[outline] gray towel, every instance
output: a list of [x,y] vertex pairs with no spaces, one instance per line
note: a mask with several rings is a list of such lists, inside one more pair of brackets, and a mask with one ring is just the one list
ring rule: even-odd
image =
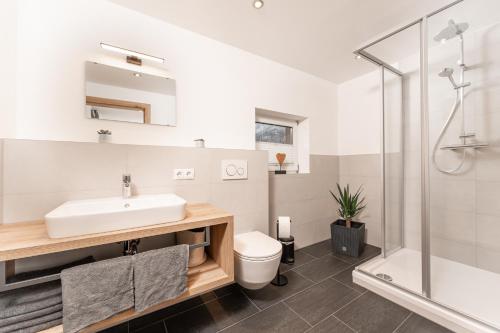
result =
[[[37,318],[57,312],[61,312],[61,318],[62,316],[62,303],[57,304],[43,309],[25,313],[7,318],[3,319],[0,319],[0,328],[17,323],[23,322]],[[62,302],[62,297],[61,300]]]
[[115,314],[134,307],[133,274],[132,257],[128,256],[84,265],[61,271],[61,276],[63,300],[63,326],[64,332],[76,332],[87,326],[105,319]]
[[17,332],[35,327],[57,320],[61,320],[63,315],[61,310],[60,310],[47,315],[32,319],[11,324],[11,325],[0,328],[0,333],[4,333]]
[[17,333],[35,333],[54,327],[62,324],[62,315],[61,313],[61,317],[55,320],[47,322],[34,326],[27,328],[22,329],[16,332]]
[[0,319],[4,319],[44,309],[48,307],[62,303],[61,286],[60,281],[54,281],[46,283],[15,290],[8,291],[0,294]]
[[187,290],[187,278],[189,254],[189,246],[184,244],[142,253],[133,256],[135,299],[135,309],[138,311],[143,311],[149,307],[167,300],[175,298]]

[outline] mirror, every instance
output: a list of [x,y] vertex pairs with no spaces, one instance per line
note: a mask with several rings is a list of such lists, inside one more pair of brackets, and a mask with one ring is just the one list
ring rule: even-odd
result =
[[86,96],[85,114],[88,119],[107,120],[147,124],[176,126],[176,81],[170,78],[143,73],[93,62],[86,62],[86,80],[85,84]]

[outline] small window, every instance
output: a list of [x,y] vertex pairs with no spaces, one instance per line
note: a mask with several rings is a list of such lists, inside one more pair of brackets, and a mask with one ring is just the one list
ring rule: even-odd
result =
[[293,145],[293,127],[260,122],[256,122],[256,142],[263,142],[281,144],[286,144]]
[[277,119],[265,117],[257,117],[255,124],[255,129],[256,149],[268,151],[268,158],[269,170],[272,171],[279,170],[280,167],[276,157],[278,153],[286,154],[286,156],[282,169],[287,171],[287,173],[297,173],[299,169],[298,160],[297,133],[297,122],[292,120],[284,119]]

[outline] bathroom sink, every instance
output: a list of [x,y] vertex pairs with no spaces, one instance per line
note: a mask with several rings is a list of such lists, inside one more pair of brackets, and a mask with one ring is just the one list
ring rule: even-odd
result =
[[67,201],[46,215],[45,221],[50,238],[57,238],[77,236],[153,225],[177,221],[185,219],[185,211],[186,201],[175,194],[162,194],[158,195],[143,195],[127,198],[115,197],[96,199]]

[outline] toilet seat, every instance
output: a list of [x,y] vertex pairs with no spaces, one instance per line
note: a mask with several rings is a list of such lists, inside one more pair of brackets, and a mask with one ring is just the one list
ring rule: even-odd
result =
[[281,261],[282,246],[280,242],[272,238],[261,232],[254,231],[247,233],[236,235],[234,239],[234,255],[235,279],[241,286],[247,289],[259,289],[265,287],[275,276]]
[[282,246],[280,242],[258,231],[255,231],[237,235],[236,234],[234,241],[234,254],[238,257],[244,260],[255,261],[264,261],[273,260],[280,256],[281,256]]

